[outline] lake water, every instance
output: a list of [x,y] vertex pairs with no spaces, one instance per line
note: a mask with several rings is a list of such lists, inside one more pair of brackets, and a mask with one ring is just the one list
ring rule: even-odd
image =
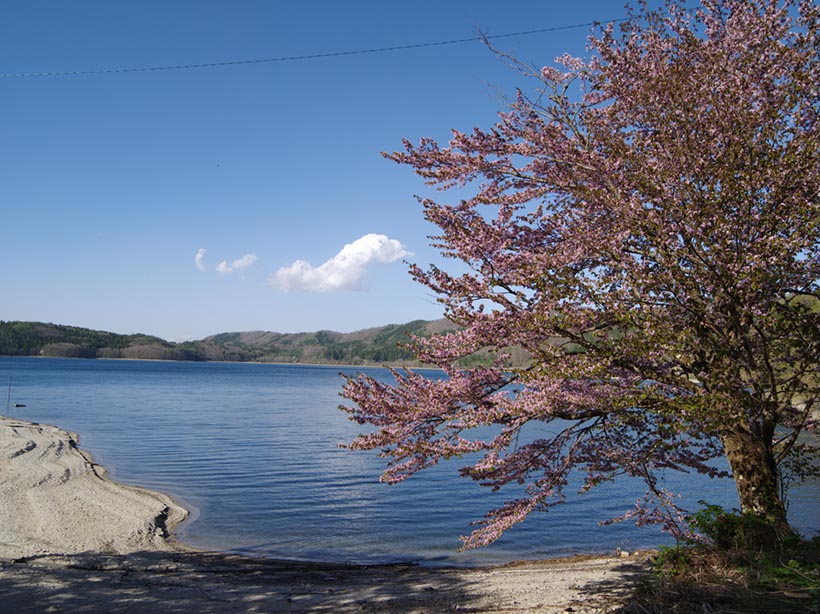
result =
[[[655,527],[639,528],[629,522],[599,527],[598,522],[629,510],[645,490],[640,482],[611,483],[576,498],[568,490],[568,503],[532,516],[488,548],[458,554],[459,536],[471,532],[469,524],[505,498],[458,477],[459,461],[447,462],[394,487],[377,482],[384,463],[371,452],[355,452],[338,448],[364,429],[339,410],[340,368],[291,365],[57,359],[0,357],[0,386],[12,381],[12,403],[26,403],[26,408],[11,408],[13,417],[55,425],[80,434],[80,444],[119,481],[176,495],[194,513],[176,532],[183,541],[201,548],[283,558],[359,562],[415,561],[425,564],[493,564],[516,560],[654,546],[672,541]],[[667,485],[693,494],[685,503],[695,510],[699,499],[731,508],[738,505],[732,481],[674,474],[667,476]],[[802,486],[792,497],[790,513],[793,522],[803,533],[817,533],[820,490],[816,482]],[[387,377],[386,369],[358,369]]]

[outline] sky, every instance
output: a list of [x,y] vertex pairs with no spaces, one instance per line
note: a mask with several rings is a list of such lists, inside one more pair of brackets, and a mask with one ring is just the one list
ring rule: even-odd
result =
[[[442,308],[428,290],[411,280],[407,263],[443,263],[427,237],[435,233],[414,196],[432,193],[412,171],[383,158],[380,152],[400,150],[402,138],[448,140],[451,130],[490,126],[503,108],[503,97],[528,84],[478,41],[387,52],[189,69],[52,76],[0,77],[2,137],[0,148],[0,320],[44,321],[123,333],[143,332],[172,340],[195,339],[219,332],[253,330],[300,332],[327,329],[346,332],[373,326],[442,317]],[[321,54],[472,38],[478,30],[494,35],[623,18],[623,3],[599,0],[570,3],[549,1],[281,2],[275,0],[142,2],[4,1],[0,26],[0,74],[63,72],[187,65]],[[547,65],[564,52],[584,56],[588,27],[498,39],[497,47],[537,66]]]

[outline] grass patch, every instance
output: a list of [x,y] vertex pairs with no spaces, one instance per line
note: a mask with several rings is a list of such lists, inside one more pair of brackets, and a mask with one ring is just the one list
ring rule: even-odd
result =
[[820,599],[820,538],[806,540],[794,535],[786,536],[773,543],[766,538],[760,543],[761,527],[758,521],[736,513],[728,513],[715,506],[709,506],[690,520],[705,538],[704,543],[688,543],[661,549],[654,563],[654,573],[640,585],[632,602],[624,611],[639,613],[674,613],[678,614],[740,612],[817,612]]

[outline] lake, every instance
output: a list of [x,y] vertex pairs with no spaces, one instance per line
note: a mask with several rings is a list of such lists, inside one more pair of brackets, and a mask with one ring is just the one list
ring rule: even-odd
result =
[[[340,449],[337,444],[350,441],[364,429],[338,409],[342,381],[339,372],[391,377],[385,369],[285,365],[0,357],[0,387],[12,382],[12,402],[27,404],[9,411],[16,418],[51,424],[79,434],[80,444],[120,482],[166,492],[179,499],[193,514],[176,532],[183,541],[199,548],[280,558],[369,563],[414,561],[430,565],[450,564],[475,565],[645,547],[674,542],[655,527],[640,528],[628,522],[599,527],[598,522],[630,510],[645,490],[640,482],[623,481],[605,485],[578,497],[568,490],[568,502],[545,513],[535,514],[487,548],[458,554],[459,536],[471,532],[470,523],[504,500],[504,493],[493,493],[457,476],[461,461],[448,462],[391,487],[377,481],[385,463],[373,453]],[[699,499],[731,508],[738,505],[732,480],[711,480],[699,475],[666,475],[667,487],[691,493],[685,503],[695,510]],[[801,533],[817,533],[820,490],[817,482],[800,486],[791,498],[790,517]]]

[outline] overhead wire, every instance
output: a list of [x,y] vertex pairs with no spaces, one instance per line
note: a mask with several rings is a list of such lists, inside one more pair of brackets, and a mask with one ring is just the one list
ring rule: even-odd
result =
[[[112,74],[195,69],[267,63],[279,63],[358,55],[381,53],[451,45],[473,42],[522,36],[595,26],[602,22],[592,22],[492,35],[485,35],[459,39],[355,50],[350,50],[268,58],[189,64],[82,70],[9,73],[0,73],[0,78],[47,77]],[[610,23],[626,22],[626,18],[605,21]]]

